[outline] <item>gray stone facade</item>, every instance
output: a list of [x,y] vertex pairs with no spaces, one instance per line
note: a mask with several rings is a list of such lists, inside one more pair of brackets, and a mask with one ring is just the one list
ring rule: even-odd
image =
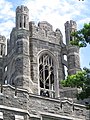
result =
[[[67,71],[69,75],[74,74],[79,70],[80,70],[79,49],[78,47],[69,45],[70,40],[75,39],[69,35],[72,31],[76,31],[76,24],[74,21],[66,22],[65,24],[66,44],[63,43],[63,36],[60,30],[58,29],[57,28],[54,32],[52,25],[45,21],[39,22],[37,26],[33,21],[29,22],[29,11],[27,7],[23,6],[19,6],[16,10],[16,27],[12,29],[12,31],[10,35],[10,41],[8,38],[7,43],[7,55],[5,55],[5,48],[6,46],[5,41],[5,37],[1,36],[0,37],[0,85],[1,83],[0,91],[0,120],[56,120],[89,120],[88,112],[85,107],[85,106],[80,104],[76,104],[73,100],[77,91],[76,88],[71,89],[69,88],[64,88],[62,89],[59,84],[60,84],[60,80],[64,79],[65,77],[65,66],[67,67]],[[64,54],[67,58],[67,60],[64,59]]]

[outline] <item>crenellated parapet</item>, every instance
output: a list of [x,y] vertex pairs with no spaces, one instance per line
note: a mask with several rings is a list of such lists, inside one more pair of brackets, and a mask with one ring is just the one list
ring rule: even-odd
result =
[[65,27],[70,28],[72,28],[77,29],[77,25],[75,21],[71,20],[69,22],[68,20],[65,24]]
[[16,12],[21,13],[21,12],[25,14],[26,12],[26,15],[29,11],[29,10],[26,6],[20,5],[22,6],[18,6],[16,10]]
[[77,30],[77,25],[75,21],[71,20],[70,21],[70,28],[75,29],[73,30]]
[[45,21],[40,22],[38,23],[38,27],[46,31],[52,31],[53,29],[52,25]]
[[52,25],[45,21],[41,21],[43,22],[39,22],[37,27],[34,22],[30,22],[29,24],[29,28],[31,33],[31,37],[45,41],[53,43],[60,44],[63,40],[63,36],[60,30],[58,29],[57,28],[54,32]]
[[6,39],[5,36],[1,36],[0,34],[0,44],[2,42],[4,45],[6,43]]
[[29,9],[25,6],[21,5],[23,6],[18,6],[16,10],[16,28],[19,29],[24,29],[29,30]]
[[77,29],[77,25],[75,21],[71,20],[69,22],[68,20],[65,24],[65,30],[66,40],[66,44],[69,45],[71,40],[73,40],[75,38],[71,36],[71,33],[76,31]]

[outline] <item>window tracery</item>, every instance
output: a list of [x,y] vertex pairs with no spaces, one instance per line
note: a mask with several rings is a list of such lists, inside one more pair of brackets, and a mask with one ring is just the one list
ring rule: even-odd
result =
[[47,54],[42,55],[39,59],[39,75],[40,89],[40,95],[43,96],[51,97],[55,97],[55,93],[54,82],[54,62],[52,58],[52,57]]

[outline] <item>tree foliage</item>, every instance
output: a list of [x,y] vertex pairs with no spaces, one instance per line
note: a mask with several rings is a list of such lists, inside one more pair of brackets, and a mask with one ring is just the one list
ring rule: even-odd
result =
[[80,71],[78,72],[77,73],[77,74],[69,76],[67,76],[67,79],[61,81],[61,84],[65,87],[79,87],[77,88],[83,87],[83,82],[85,82],[85,79],[84,79],[86,75],[86,72],[84,71]]
[[88,23],[85,23],[82,29],[79,30],[75,32],[72,32],[71,35],[72,36],[74,37],[74,40],[70,42],[72,45],[76,45],[80,47],[86,47],[89,42],[90,45],[90,23],[86,24]]
[[[62,86],[67,87],[75,87],[80,88],[83,90],[81,92],[77,94],[77,99],[83,99],[81,100],[88,98],[90,98],[90,69],[86,68],[84,68],[83,71],[80,71],[75,74],[76,75],[66,76],[68,77],[64,80],[61,80],[61,82]],[[88,105],[88,106],[90,110],[90,105]]]

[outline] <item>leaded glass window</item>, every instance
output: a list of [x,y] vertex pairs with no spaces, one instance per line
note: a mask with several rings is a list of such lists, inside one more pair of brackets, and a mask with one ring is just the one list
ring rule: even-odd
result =
[[54,82],[54,62],[51,56],[47,54],[42,55],[39,59],[39,75],[40,89],[40,95],[43,96],[51,97],[55,97],[55,93]]

